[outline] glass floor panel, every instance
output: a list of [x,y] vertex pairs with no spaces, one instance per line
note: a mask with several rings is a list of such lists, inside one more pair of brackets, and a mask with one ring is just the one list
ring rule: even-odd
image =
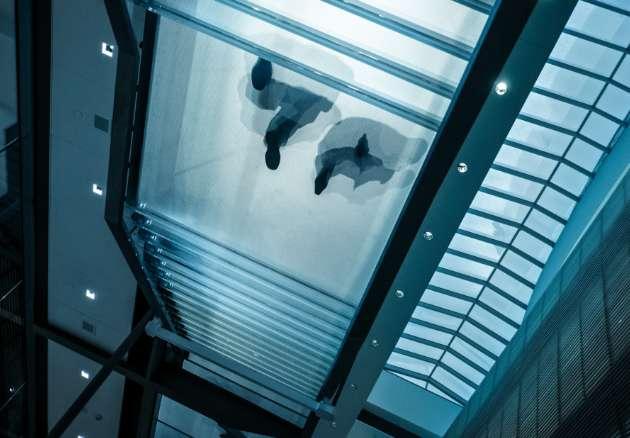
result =
[[[436,18],[450,11],[458,20],[447,27],[403,12],[412,4],[328,0],[305,2],[300,9],[275,0],[163,1],[142,1],[160,15],[159,20],[136,205],[131,218],[135,226],[133,237],[171,328],[206,360],[218,359],[222,366],[309,409],[326,379],[414,181],[418,175],[488,17],[451,0],[433,8]],[[450,317],[428,309],[418,309],[419,318]],[[470,281],[453,279],[467,289]],[[359,26],[373,31],[350,32]],[[453,317],[453,330],[462,322]]]
[[258,91],[252,84],[260,60],[255,56],[165,18],[160,25],[140,185],[140,198],[149,208],[185,225],[199,233],[327,292],[352,305],[358,304],[413,181],[421,166],[435,132],[273,64],[273,76],[265,89]]

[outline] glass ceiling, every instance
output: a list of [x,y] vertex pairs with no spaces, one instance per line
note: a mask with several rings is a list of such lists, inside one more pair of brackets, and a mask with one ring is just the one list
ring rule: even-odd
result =
[[457,404],[465,404],[469,399],[520,326],[532,292],[549,256],[583,191],[596,172],[600,161],[607,155],[627,120],[630,103],[630,3],[618,0],[594,1],[580,0],[566,26],[459,227],[386,365],[386,369]]
[[137,0],[160,15],[143,152],[134,237],[163,304],[179,335],[314,400],[328,373],[411,188],[421,168],[487,22],[494,2],[487,0],[304,0],[297,3],[278,0]]

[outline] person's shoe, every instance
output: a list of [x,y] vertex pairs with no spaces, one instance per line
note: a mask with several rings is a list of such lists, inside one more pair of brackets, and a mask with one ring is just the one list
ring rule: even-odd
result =
[[258,58],[258,60],[252,69],[251,73],[251,77],[252,85],[256,90],[262,90],[271,82],[272,74],[272,63],[262,58]]
[[275,170],[279,167],[280,161],[280,153],[279,148],[268,147],[265,155],[265,159],[267,167],[271,170]]

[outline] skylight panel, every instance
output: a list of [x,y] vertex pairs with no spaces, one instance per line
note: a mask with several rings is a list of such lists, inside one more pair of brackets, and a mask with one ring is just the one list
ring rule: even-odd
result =
[[505,250],[505,246],[501,246],[486,242],[466,236],[455,234],[449,246],[452,249],[479,257],[483,258],[490,261],[497,262]]
[[570,192],[576,196],[580,196],[589,180],[588,176],[581,172],[563,163],[561,163],[555,173],[551,181],[555,184]]
[[455,337],[451,344],[451,348],[461,354],[465,357],[469,359],[474,363],[483,368],[487,371],[491,368],[494,362],[490,357],[480,351],[476,348],[465,341],[458,337]]
[[462,397],[463,399],[467,400],[471,397],[474,392],[474,388],[455,376],[451,373],[440,367],[435,369],[432,377],[438,382]]
[[614,76],[614,79],[625,86],[630,87],[630,56],[626,55],[622,61]]
[[569,103],[533,92],[529,95],[521,111],[521,114],[570,130],[577,131],[588,113],[587,109],[573,105]]
[[543,187],[542,184],[517,176],[493,169],[490,169],[487,174],[482,184],[483,187],[487,187],[502,193],[520,198],[527,201],[533,202],[538,196]]
[[472,302],[434,291],[427,289],[423,294],[420,301],[426,303],[446,309],[455,312],[462,314],[466,314],[472,305]]
[[525,205],[489,194],[481,192],[478,192],[471,205],[471,208],[484,212],[492,214],[496,216],[520,223],[524,220],[529,208]]
[[521,229],[514,240],[513,246],[519,249],[542,263],[546,262],[552,250],[552,247],[529,233]]
[[[609,84],[604,91],[597,104],[597,108],[598,108],[606,112],[620,120],[625,120],[628,115],[630,100],[630,92],[624,90],[613,84]],[[629,76],[630,72],[628,72]]]
[[597,39],[624,47],[630,44],[630,17],[623,15],[611,10],[583,1],[579,1],[576,6],[566,26],[568,28]]
[[532,289],[507,273],[500,269],[495,270],[495,271],[490,279],[490,283],[514,298],[526,305],[528,302],[531,295]]
[[442,359],[442,363],[450,368],[458,374],[468,380],[477,385],[480,384],[484,377],[484,375],[478,371],[473,367],[452,354],[446,351]]
[[401,354],[395,352],[390,355],[388,360],[388,364],[414,372],[428,377],[433,370],[435,366],[433,363],[414,358]]
[[444,350],[436,347],[431,346],[405,338],[400,338],[396,345],[397,349],[405,350],[415,354],[431,358],[438,360],[442,357]]
[[564,68],[548,63],[543,68],[534,87],[587,104],[594,104],[604,85],[604,81]]
[[484,264],[451,254],[448,253],[443,256],[440,266],[453,271],[459,272],[468,276],[482,280],[486,280],[492,272],[492,267],[488,265]]
[[416,378],[399,373],[393,372],[395,375],[414,384],[423,388],[425,388],[427,384],[426,380]]
[[550,59],[593,72],[600,75],[608,77],[612,74],[614,69],[622,54],[621,52],[569,34],[563,33],[558,40],[550,56]]
[[575,202],[569,198],[550,187],[546,187],[539,199],[538,204],[547,210],[566,220],[567,220],[575,205]]
[[494,315],[478,305],[475,305],[470,312],[470,318],[474,320],[507,341],[512,338],[512,337],[516,331],[516,328],[495,315]]
[[434,393],[439,396],[459,405],[462,403],[456,400],[439,389],[435,386],[431,384],[427,384],[427,390],[428,390]]
[[461,323],[462,319],[444,313],[418,306],[413,313],[413,318],[418,320],[427,322],[436,326],[441,326],[447,329],[452,330],[457,330]]
[[485,288],[480,296],[480,301],[484,303],[493,309],[507,317],[516,323],[520,324],[522,321],[525,313],[525,309],[489,288]]
[[615,122],[597,113],[593,112],[589,116],[580,132],[586,137],[593,140],[604,147],[608,147],[611,141],[619,128],[619,125]]
[[460,225],[460,229],[493,239],[505,243],[509,243],[512,239],[517,230],[517,228],[470,213],[466,213],[466,214]]
[[435,329],[410,322],[407,325],[404,331],[406,333],[417,338],[419,338],[444,345],[448,345],[451,340],[453,336],[451,334]]
[[437,271],[436,270],[429,284],[430,285],[472,297],[477,297],[482,288],[481,284],[473,282],[456,277]]
[[461,328],[460,332],[465,336],[486,349],[497,356],[501,354],[505,346],[504,344],[495,338],[468,322],[464,322]]
[[536,265],[512,251],[508,250],[501,262],[501,265],[533,284],[537,281],[542,269]]
[[523,120],[517,119],[513,125],[507,136],[508,140],[528,146],[558,156],[562,156],[569,145],[571,141],[572,137],[567,134]]
[[528,228],[549,239],[555,242],[558,238],[564,227],[562,223],[535,209],[533,209],[525,222],[525,224]]
[[556,166],[557,162],[552,159],[508,145],[503,145],[493,163],[543,179],[548,179],[551,175]]

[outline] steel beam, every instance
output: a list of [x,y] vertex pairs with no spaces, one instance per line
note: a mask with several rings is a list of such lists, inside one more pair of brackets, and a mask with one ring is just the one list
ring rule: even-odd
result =
[[[538,2],[534,0],[504,0],[496,7],[445,121],[394,231],[335,365],[320,396],[333,399],[335,417],[332,422],[309,417],[309,432],[318,437],[341,437],[347,434],[359,413],[429,281],[519,112],[574,6],[576,1],[556,2]],[[504,95],[494,94],[494,86],[499,79],[507,82],[510,90]],[[468,171],[462,174],[457,171],[458,162],[468,163]],[[428,230],[432,233],[429,240],[423,236]]]
[[48,215],[49,151],[50,121],[51,0],[15,0],[16,21],[19,135],[21,152],[22,218],[23,222],[24,302],[26,368],[26,437],[44,437],[47,429],[47,363],[45,342],[37,337],[34,330],[35,323],[47,319]]
[[[300,428],[233,394],[177,366],[160,363],[149,379],[141,371],[126,362],[115,362],[112,370],[148,390],[166,396],[183,405],[229,428],[239,430],[247,430],[251,432],[275,436],[295,437],[300,435]],[[102,365],[106,364],[110,357],[109,353],[94,346],[69,333],[51,326],[35,326],[36,334],[45,340],[50,340],[78,353]]]
[[138,324],[133,328],[131,332],[108,359],[104,363],[99,371],[84,389],[66,412],[62,416],[51,430],[47,436],[50,438],[59,438],[80,412],[113,371],[116,364],[121,362],[130,349],[144,333],[146,324],[150,321],[153,315],[152,312],[147,312]]
[[[140,406],[140,411],[136,413],[138,420],[136,435],[137,438],[152,438],[154,433],[155,424],[158,412],[158,406],[160,398],[156,388],[152,387],[145,387],[143,393]],[[145,377],[149,382],[163,362],[165,350],[165,343],[158,339],[153,339],[151,352],[147,366]]]
[[125,228],[123,216],[126,197],[126,186],[128,181],[135,107],[140,60],[140,54],[127,9],[126,1],[122,0],[104,0],[118,49],[114,104],[111,126],[110,154],[109,158],[105,208],[105,219],[146,300],[155,314],[159,318],[169,327],[174,327],[152,291],[152,287],[144,273]]
[[[149,438],[153,436],[157,405],[159,398],[154,388],[127,378],[125,382],[118,437],[135,436],[141,438]],[[143,335],[130,350],[124,365],[140,373],[146,380],[150,380],[153,374],[163,361],[165,348],[163,343],[155,341],[148,336]],[[148,303],[144,299],[142,293],[137,290],[133,321],[134,326],[140,321],[144,314],[150,310]]]

